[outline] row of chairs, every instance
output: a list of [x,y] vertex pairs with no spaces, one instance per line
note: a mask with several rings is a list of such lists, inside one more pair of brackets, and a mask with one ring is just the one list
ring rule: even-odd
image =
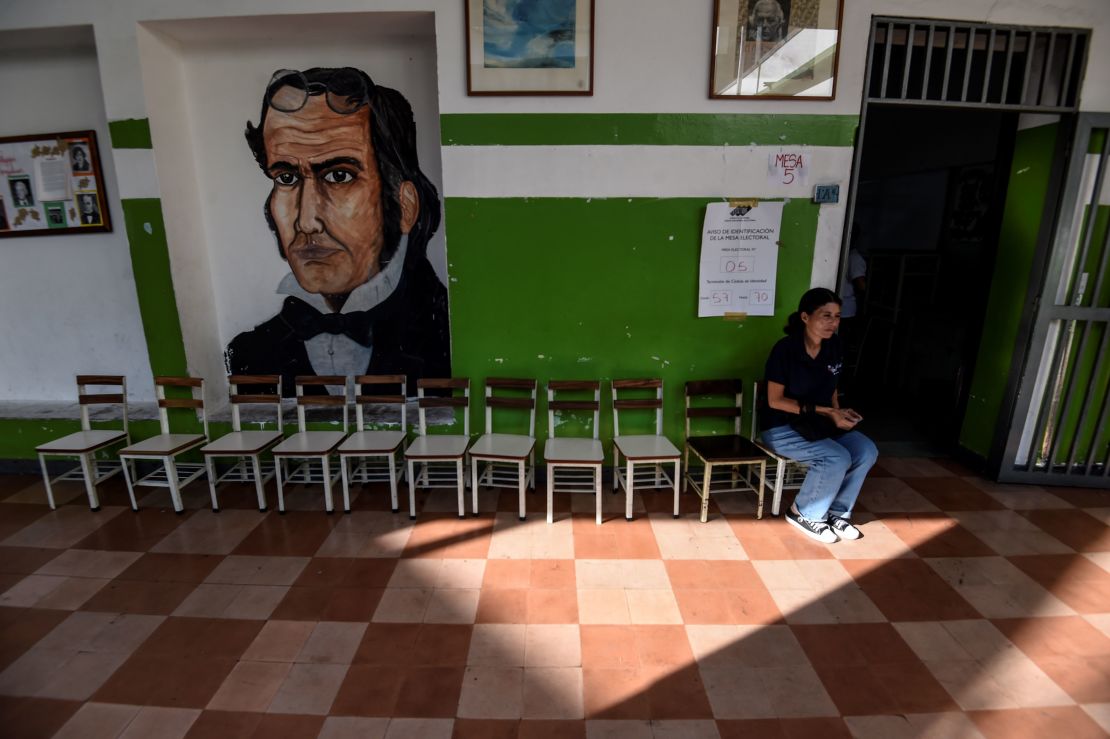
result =
[[[459,517],[466,516],[464,487],[471,487],[473,513],[478,514],[478,487],[518,487],[519,518],[525,519],[525,489],[535,487],[535,423],[537,383],[534,379],[488,378],[485,383],[485,430],[472,444],[469,421],[470,381],[465,378],[421,379],[417,381],[418,434],[408,442],[404,375],[367,375],[353,378],[353,394],[344,376],[304,376],[296,378],[297,433],[285,438],[282,422],[281,379],[276,375],[233,375],[228,378],[232,432],[210,442],[202,378],[155,377],[161,434],[134,444],[130,441],[124,376],[77,376],[82,430],[37,447],[50,506],[55,507],[52,482],[84,479],[91,509],[99,510],[96,485],[122,470],[133,510],[139,510],[134,490],[137,485],[169,487],[175,512],[182,513],[181,487],[207,473],[213,511],[219,511],[217,487],[222,482],[254,483],[260,511],[267,510],[264,484],[276,477],[279,511],[284,512],[284,485],[323,483],[326,512],[334,512],[333,485],[342,481],[344,511],[349,512],[351,483],[389,482],[393,512],[399,511],[397,486],[402,478],[408,480],[409,518],[416,518],[416,488],[455,488]],[[692,487],[701,500],[700,519],[706,522],[710,493],[748,491],[757,493],[757,517],[762,517],[764,489],[773,491],[772,513],[778,515],[783,489],[799,486],[805,470],[754,442],[756,420],[753,412],[751,440],[741,434],[742,384],[738,379],[686,382],[685,443],[682,453],[663,435],[663,385],[660,379],[612,380],[613,440],[613,491],[625,490],[625,517],[631,521],[634,489],[674,487],[674,517],[679,515],[679,487]],[[548,437],[543,451],[547,470],[547,519],[553,521],[553,493],[594,493],[597,524],[602,520],[601,478],[604,455],[599,435],[601,382],[594,380],[552,380],[547,383]],[[463,434],[428,434],[426,410],[437,408],[462,409]],[[341,408],[343,431],[309,430],[306,409]],[[654,415],[654,434],[620,434],[620,413],[646,410]],[[170,433],[169,411],[184,408],[199,414],[204,434]],[[122,430],[92,429],[90,406],[121,405]],[[244,430],[243,409],[258,405],[272,407],[277,430]],[[494,428],[495,411],[528,412],[527,433],[505,433]],[[558,416],[579,413],[592,429],[592,438],[559,435]],[[726,419],[729,433],[698,436],[691,434],[692,418]],[[80,465],[51,480],[47,467],[47,457],[77,457]],[[139,479],[135,463],[140,460],[162,463]],[[177,457],[198,449],[205,463],[179,462]],[[217,459],[235,458],[230,468],[217,476]],[[354,433],[349,433],[349,407],[353,402],[356,418]],[[186,397],[167,397],[167,388],[179,388]],[[88,392],[96,386],[114,388],[119,392]],[[116,461],[101,458],[117,446]],[[397,431],[367,427],[396,426]]]

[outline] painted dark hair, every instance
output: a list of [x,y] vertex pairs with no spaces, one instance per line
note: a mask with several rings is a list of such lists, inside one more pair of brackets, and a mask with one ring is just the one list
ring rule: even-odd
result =
[[[401,93],[393,89],[375,85],[369,76],[361,70],[354,70],[362,77],[369,92],[370,122],[370,136],[381,184],[381,201],[384,243],[381,258],[383,267],[391,259],[398,246],[401,234],[401,210],[398,196],[401,183],[407,181],[413,183],[419,198],[419,212],[416,222],[410,232],[406,255],[407,267],[425,258],[427,243],[439,226],[441,205],[436,188],[420,169],[416,143],[416,127],[411,106]],[[258,125],[247,122],[245,137],[259,166],[269,175],[263,131],[272,89],[268,89],[263,101]],[[310,95],[322,94],[328,84],[345,78],[335,68],[311,68],[302,73],[309,86]],[[270,211],[271,192],[264,207],[266,221],[277,238],[277,230]],[[361,94],[361,90],[332,89],[333,94]],[[288,84],[286,80],[275,83],[272,87]],[[286,257],[278,239],[279,254]]]
[[826,288],[812,288],[803,294],[799,302],[798,310],[788,316],[788,322],[784,329],[784,333],[791,335],[801,335],[804,331],[805,325],[801,318],[802,313],[811,314],[822,306],[831,303],[842,304],[842,299],[834,292]]

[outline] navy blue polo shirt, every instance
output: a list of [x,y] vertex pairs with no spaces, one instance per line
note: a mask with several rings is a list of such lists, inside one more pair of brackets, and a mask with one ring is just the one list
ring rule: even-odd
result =
[[[765,381],[783,384],[785,397],[807,404],[831,406],[842,366],[842,354],[840,338],[836,334],[823,341],[816,357],[810,357],[804,346],[804,332],[780,339],[771,350],[765,366]],[[789,424],[797,416],[768,407],[767,399],[763,397],[760,418],[761,430]]]

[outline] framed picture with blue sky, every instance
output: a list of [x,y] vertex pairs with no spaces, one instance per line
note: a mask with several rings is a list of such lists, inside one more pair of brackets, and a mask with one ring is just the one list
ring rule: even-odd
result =
[[593,0],[465,0],[467,39],[467,82],[469,95],[593,95]]

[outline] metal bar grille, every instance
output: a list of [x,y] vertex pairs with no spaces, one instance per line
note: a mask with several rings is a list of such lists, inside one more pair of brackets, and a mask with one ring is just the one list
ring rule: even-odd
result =
[[[876,69],[868,85],[868,101],[920,105],[952,105],[1021,111],[1068,112],[1076,110],[1090,31],[1083,29],[1027,27],[875,17],[872,29],[871,65]],[[940,85],[930,85],[930,79],[942,79]]]
[[[1067,180],[1059,211],[1049,268],[1030,345],[1029,364],[1015,403],[1015,425],[1010,429],[1000,477],[1001,481],[1052,483],[1101,487],[1110,482],[1110,353],[1110,295],[1102,295],[1110,269],[1110,225],[1105,217],[1106,189],[1110,181],[1110,116],[1099,114],[1081,115],[1067,170]],[[1053,67],[1066,68],[1066,61],[1059,57]],[[1049,38],[1044,47],[1054,46]]]

